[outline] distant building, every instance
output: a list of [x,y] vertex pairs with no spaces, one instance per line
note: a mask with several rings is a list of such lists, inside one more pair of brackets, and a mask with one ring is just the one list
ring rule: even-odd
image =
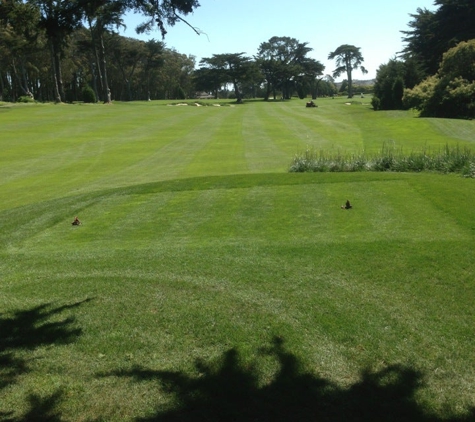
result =
[[210,94],[206,92],[196,92],[195,97],[197,99],[213,99],[215,98],[214,95]]

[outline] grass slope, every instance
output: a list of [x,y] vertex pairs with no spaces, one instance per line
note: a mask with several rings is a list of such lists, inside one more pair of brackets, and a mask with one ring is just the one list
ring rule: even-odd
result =
[[[426,174],[288,174],[285,169],[295,151],[308,145],[332,148],[380,148],[380,142],[391,139],[407,148],[429,142],[434,146],[471,141],[467,133],[474,123],[416,119],[408,113],[374,113],[362,105],[346,106],[342,100],[325,100],[316,111],[305,109],[301,103],[251,103],[238,107],[167,107],[161,104],[116,104],[112,106],[46,106],[1,108],[2,181],[0,191],[0,420],[124,420],[470,420],[474,405],[475,373],[473,364],[474,312],[473,253],[475,229],[472,179]],[[349,197],[355,207],[347,212],[339,207]],[[75,214],[84,222],[80,227],[70,226]],[[368,129],[379,123],[381,138]],[[450,125],[451,138],[442,132]]]
[[409,112],[372,112],[367,105],[355,104],[348,106],[341,100],[322,100],[319,109],[306,109],[300,101],[285,103],[251,103],[233,107],[168,107],[159,102],[115,104],[111,107],[78,105],[74,106],[33,105],[14,107],[0,107],[0,144],[2,151],[0,158],[0,195],[2,199],[0,207],[4,209],[48,199],[112,187],[199,176],[278,172],[286,171],[294,154],[310,147],[350,151],[379,151],[384,142],[393,142],[409,152],[423,146],[440,148],[447,144],[473,145],[474,121],[442,121],[438,119],[417,119]]

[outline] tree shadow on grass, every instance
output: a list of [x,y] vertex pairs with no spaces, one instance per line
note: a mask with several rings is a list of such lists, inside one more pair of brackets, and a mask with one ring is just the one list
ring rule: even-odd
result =
[[135,367],[130,370],[121,370],[109,375],[129,377],[138,382],[152,380],[158,381],[162,389],[175,397],[176,407],[160,409],[151,417],[136,419],[143,422],[160,421],[166,422],[225,421],[253,422],[258,421],[333,421],[360,422],[376,421],[394,422],[398,421],[445,422],[466,422],[475,420],[475,409],[471,409],[471,414],[466,416],[441,417],[431,413],[418,405],[414,397],[415,393],[422,385],[422,373],[398,364],[376,372],[364,370],[359,381],[345,389],[330,381],[306,372],[296,356],[286,351],[281,338],[274,338],[272,345],[261,353],[274,357],[279,364],[279,369],[273,379],[265,385],[260,384],[255,368],[242,366],[236,349],[228,350],[219,362],[208,364],[197,361],[196,366],[200,376],[192,377],[184,373],[156,371]]
[[[25,310],[19,310],[8,316],[0,313],[0,391],[10,385],[15,383],[19,376],[30,372],[29,363],[23,352],[33,350],[44,345],[61,345],[68,344],[76,340],[81,335],[82,329],[75,327],[75,317],[68,317],[58,321],[57,316],[67,310],[76,308],[92,299],[85,300],[64,306],[54,307],[50,304],[44,304]],[[45,398],[34,395],[28,397],[30,411],[20,419],[14,419],[10,411],[6,413],[0,410],[0,421],[53,421],[61,419],[54,412],[54,408],[63,393],[57,392],[50,396]]]
[[28,410],[21,418],[13,417],[13,412],[4,413],[0,412],[0,421],[5,422],[59,422],[64,420],[61,415],[56,409],[56,407],[62,399],[63,394],[62,390],[58,390],[48,397],[41,397],[35,394],[30,394],[28,397]]

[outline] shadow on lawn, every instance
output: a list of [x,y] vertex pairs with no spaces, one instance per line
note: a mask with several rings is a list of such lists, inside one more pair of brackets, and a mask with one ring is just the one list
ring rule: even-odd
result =
[[59,422],[64,420],[59,412],[55,408],[60,402],[63,395],[63,391],[59,390],[47,398],[32,394],[28,396],[28,402],[29,410],[22,417],[18,418],[12,417],[12,412],[4,413],[0,412],[0,421],[5,422]]
[[[44,304],[30,309],[17,311],[11,316],[0,315],[0,391],[15,382],[19,376],[30,372],[28,361],[21,352],[35,349],[41,346],[67,344],[73,342],[83,331],[79,328],[75,328],[75,318],[69,317],[59,321],[51,321],[51,319],[65,311],[79,306],[92,299],[87,299],[79,302],[54,308],[49,304]],[[45,399],[35,395],[29,395],[29,411],[21,419],[13,418],[11,412],[5,413],[0,410],[0,421],[54,421],[60,418],[54,414],[54,408],[59,400],[62,393],[58,392]]]
[[458,422],[475,420],[475,408],[470,416],[441,418],[422,409],[415,401],[414,394],[422,384],[422,374],[408,367],[395,365],[377,372],[362,371],[361,380],[348,388],[341,388],[332,382],[304,371],[298,359],[292,354],[286,351],[280,338],[274,338],[272,346],[261,353],[274,357],[280,364],[280,368],[272,381],[266,385],[259,385],[256,371],[251,367],[243,367],[240,363],[237,351],[232,349],[225,353],[221,361],[216,364],[195,363],[201,376],[191,377],[184,373],[155,371],[137,367],[127,371],[118,371],[110,375],[114,376],[131,377],[138,382],[148,380],[157,380],[165,391],[175,396],[178,406],[170,409],[160,409],[151,417],[138,419],[140,421],[250,421],[365,421],[385,421]]

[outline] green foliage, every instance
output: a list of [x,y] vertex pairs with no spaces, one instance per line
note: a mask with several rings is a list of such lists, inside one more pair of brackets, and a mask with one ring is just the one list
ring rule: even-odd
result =
[[414,108],[418,110],[423,110],[428,106],[426,106],[433,96],[438,80],[437,76],[430,76],[423,81],[412,89],[406,89],[404,93],[403,100],[404,105],[408,108]]
[[414,19],[408,25],[410,29],[407,31],[402,31],[405,36],[404,40],[407,44],[404,50],[405,58],[413,58],[417,60],[427,75],[432,75],[436,73],[445,52],[449,49],[454,47],[457,43],[475,38],[475,3],[471,0],[436,0],[435,5],[439,7],[434,11],[418,8],[417,13],[410,16]]
[[97,99],[94,90],[89,86],[85,86],[82,90],[82,94],[83,102],[86,103],[96,103],[97,101]]
[[35,102],[34,98],[33,98],[30,96],[24,95],[26,96],[22,96],[18,97],[17,102],[20,103],[33,103]]
[[408,61],[404,62],[393,59],[387,63],[380,66],[377,72],[376,81],[374,87],[374,94],[379,100],[379,102],[377,110],[387,110],[404,109],[402,100],[404,93],[404,87],[413,87],[414,85],[413,81],[417,74],[413,61]]
[[156,25],[160,31],[163,38],[164,38],[167,32],[166,25],[172,26],[184,20],[181,15],[188,15],[198,8],[200,5],[198,0],[179,0],[167,1],[163,0],[159,1],[137,0],[128,3],[133,7],[134,11],[143,14],[146,21],[137,27],[137,33],[146,33],[154,29]]
[[186,99],[186,94],[184,90],[181,86],[176,87],[176,88],[174,92],[174,98],[179,100],[183,100]]
[[[102,100],[108,100],[108,86],[116,99],[139,100],[165,98],[172,96],[174,87],[180,83],[189,98],[195,91],[191,83],[191,74],[194,67],[194,57],[182,55],[172,49],[165,49],[163,43],[152,40],[146,42],[118,35],[112,29],[122,26],[125,13],[137,12],[147,20],[146,26],[174,24],[183,16],[195,10],[199,5],[196,0],[181,0],[152,2],[147,0],[129,1],[48,1],[44,0],[26,1],[0,1],[0,61],[2,65],[2,88],[4,100],[14,101],[19,92],[32,92],[35,98],[42,101],[73,102],[82,100],[81,89],[86,82],[95,87]],[[94,68],[90,65],[92,57],[98,58],[98,64],[94,58]],[[56,78],[52,79],[51,75],[56,72]],[[162,56],[168,53],[165,62]]]
[[342,82],[340,87],[339,90],[340,93],[347,93],[348,91],[348,86],[349,86],[347,78],[346,80],[345,78]]
[[249,57],[243,55],[246,53],[228,53],[226,54],[215,54],[210,58],[203,58],[200,62],[204,71],[202,75],[207,75],[214,81],[219,81],[222,83],[228,83],[233,84],[235,97],[238,101],[242,101],[242,96],[241,87],[243,83],[251,81],[256,77],[256,67]]
[[405,91],[403,100],[405,105],[420,110],[421,116],[430,117],[471,118],[475,117],[475,39],[467,42],[462,42],[445,53],[437,74],[428,78],[412,89]]
[[403,152],[402,148],[398,149],[393,144],[384,144],[379,153],[375,154],[368,154],[364,152],[357,154],[345,154],[340,151],[333,153],[308,148],[302,153],[295,155],[288,172],[342,172],[375,171],[413,172],[430,171],[444,173],[458,173],[467,177],[473,177],[473,168],[475,168],[475,154],[471,148],[457,146],[453,147],[446,145],[444,149],[434,152],[428,149],[407,154]]
[[403,78],[399,76],[394,81],[392,87],[392,101],[394,109],[402,109],[403,102],[402,101],[403,96],[404,92],[404,83]]
[[377,111],[381,109],[381,100],[375,95],[374,95],[371,100],[371,104],[374,110]]
[[266,82],[266,90],[265,99],[268,100],[270,96],[278,91],[281,91],[283,97],[287,99],[291,98],[295,85],[295,81],[297,81],[297,88],[300,90],[299,95],[303,99],[311,90],[313,96],[315,92],[316,78],[323,73],[324,67],[320,62],[306,56],[312,50],[306,42],[302,43],[295,38],[274,36],[267,41],[260,44],[256,61],[261,73]]
[[353,89],[354,93],[358,95],[359,94],[368,95],[373,93],[374,91],[374,85],[370,85],[364,84],[365,85],[355,84],[357,85],[353,85]]
[[470,81],[475,81],[475,39],[465,42],[461,42],[456,46],[448,50],[443,56],[439,69],[438,74],[444,77],[448,77],[450,79],[460,78]]
[[297,88],[297,92],[299,99],[303,99],[306,98],[307,94],[306,93],[305,86],[303,85],[299,85]]
[[333,72],[333,77],[337,77],[344,73],[347,75],[348,87],[348,96],[350,99],[353,95],[353,90],[352,71],[358,69],[363,73],[368,73],[367,69],[361,64],[365,61],[361,52],[361,48],[353,45],[344,44],[339,46],[335,51],[329,53],[328,57],[329,61],[335,59],[337,67]]
[[334,83],[332,81],[328,80],[320,80],[317,87],[318,96],[332,96],[337,93],[337,90]]

